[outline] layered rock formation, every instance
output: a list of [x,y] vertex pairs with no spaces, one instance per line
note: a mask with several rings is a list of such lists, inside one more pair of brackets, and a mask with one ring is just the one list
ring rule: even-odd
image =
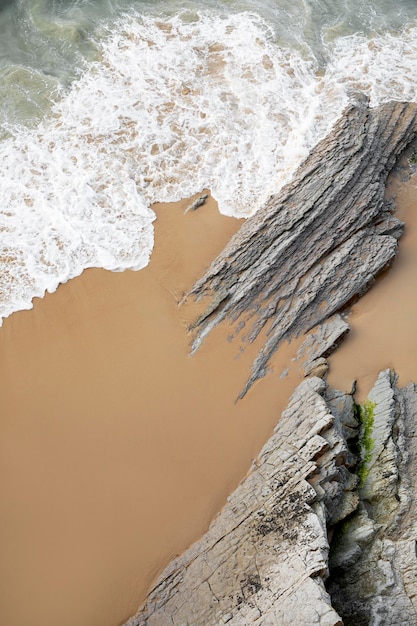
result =
[[236,328],[246,341],[252,341],[265,325],[268,329],[265,346],[255,363],[244,394],[254,381],[265,373],[268,360],[281,341],[312,328],[368,289],[377,274],[389,264],[395,255],[403,226],[391,213],[393,208],[384,198],[386,180],[397,158],[415,137],[417,108],[414,104],[392,103],[370,110],[366,99],[358,99],[344,113],[330,134],[317,146],[297,172],[292,181],[275,196],[253,217],[247,220],[190,293],[193,297],[209,299],[206,311],[195,323],[194,350],[211,330],[225,318],[237,321]]
[[282,340],[312,329],[298,352],[298,366],[306,378],[295,391],[273,434],[249,473],[211,525],[206,535],[165,569],[142,608],[125,626],[293,625],[310,626],[416,624],[417,524],[412,495],[417,486],[414,436],[417,407],[417,387],[397,389],[393,372],[382,372],[366,406],[357,408],[351,394],[332,390],[326,385],[327,357],[349,329],[346,321],[334,313],[369,288],[376,274],[389,264],[396,252],[402,225],[391,213],[394,208],[384,200],[385,181],[398,156],[416,135],[417,106],[397,103],[370,110],[362,99],[348,108],[331,134],[318,145],[291,182],[255,216],[247,221],[189,295],[208,298],[207,310],[194,325],[194,349],[222,319],[233,320],[244,341],[251,341],[265,326],[268,330],[265,347],[255,363],[244,394],[255,379],[264,374],[270,356]]
[[362,434],[369,430],[362,447],[361,483],[359,487],[360,506],[336,532],[330,559],[332,571],[328,584],[333,603],[343,617],[345,626],[358,625],[416,626],[417,622],[417,512],[414,500],[417,488],[417,449],[415,440],[417,413],[417,387],[413,383],[402,389],[397,389],[395,374],[387,370],[380,374],[369,396],[369,401],[362,410],[365,420],[362,426]]
[[293,624],[296,615],[297,624],[331,626],[342,623],[332,605],[323,583],[328,571],[328,546],[326,521],[335,511],[329,500],[341,497],[344,490],[355,488],[356,477],[347,470],[344,462],[349,455],[343,436],[343,411],[334,416],[325,397],[326,384],[320,378],[308,378],[295,392],[272,437],[263,449],[254,467],[246,479],[230,497],[228,502],[203,538],[167,568],[139,614],[128,622],[128,626],[204,626],[227,623],[231,626],[255,624]]
[[[129,620],[126,626],[202,626],[228,624],[236,626],[261,625],[333,626],[352,625],[411,626],[417,624],[417,519],[413,495],[417,488],[415,435],[417,412],[417,388],[414,384],[398,390],[393,372],[386,371],[381,373],[370,395],[372,406],[372,427],[357,420],[358,412],[351,395],[330,389],[320,377],[307,377],[297,388],[272,437],[264,447],[250,472],[212,523],[206,535],[165,570],[138,614]],[[367,445],[364,444],[364,428],[368,428]]]

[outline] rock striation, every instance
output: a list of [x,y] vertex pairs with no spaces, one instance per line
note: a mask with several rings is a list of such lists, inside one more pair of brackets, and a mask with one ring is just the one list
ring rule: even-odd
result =
[[395,374],[388,370],[381,373],[370,395],[372,410],[371,429],[367,424],[367,447],[364,443],[364,426],[351,394],[330,389],[324,380],[315,376],[307,377],[296,389],[271,438],[264,447],[247,476],[212,523],[206,535],[165,569],[139,612],[125,626],[215,626],[223,624],[234,626],[263,625],[296,626],[411,626],[417,623],[417,513],[413,495],[417,488],[416,454],[417,385],[397,389]]
[[338,314],[333,316],[321,324],[308,334],[306,338],[300,347],[297,354],[297,359],[300,369],[304,376],[317,375],[320,377],[324,376],[327,371],[328,367],[326,358],[332,353],[350,330],[348,323]]
[[194,324],[193,351],[197,348],[210,331],[225,318],[235,323],[244,341],[252,341],[266,326],[266,342],[255,363],[243,395],[254,381],[265,374],[268,361],[280,342],[306,331],[327,318],[367,290],[378,273],[389,265],[396,253],[398,240],[404,227],[392,214],[393,206],[384,199],[386,180],[398,157],[416,135],[417,105],[408,103],[390,103],[371,110],[365,98],[358,97],[346,110],[329,135],[319,143],[296,173],[292,181],[270,199],[258,213],[246,221],[201,279],[194,286],[189,296],[208,299],[206,310]]
[[243,341],[251,341],[264,330],[266,339],[243,393],[265,372],[270,357],[281,341],[307,332],[297,356],[297,366],[304,379],[295,391],[274,432],[248,474],[213,521],[207,533],[165,569],[140,610],[124,626],[262,626],[363,626],[417,625],[417,513],[413,496],[417,488],[416,438],[417,388],[414,384],[399,390],[394,373],[388,370],[380,374],[366,406],[355,406],[352,393],[335,391],[326,384],[327,357],[350,329],[338,311],[369,288],[376,275],[392,261],[403,226],[392,214],[394,206],[384,199],[385,182],[398,157],[416,136],[417,105],[394,102],[372,110],[365,99],[357,98],[297,172],[294,180],[273,197],[259,213],[245,223],[188,296],[207,299],[206,311],[193,326],[195,350],[214,326],[226,319],[235,323]]
[[[340,519],[335,502],[343,499],[345,492],[351,493],[349,514],[359,503],[353,491],[358,480],[348,467],[353,461],[343,434],[345,419],[349,429],[352,425],[353,400],[345,395],[326,400],[326,384],[321,378],[311,377],[302,382],[295,392],[272,437],[264,447],[248,476],[231,496],[221,512],[212,523],[207,534],[167,568],[150,594],[145,605],[125,626],[205,626],[219,624],[234,626],[288,624],[309,625],[334,626],[343,624],[333,606],[323,583],[328,574],[328,552],[327,525]],[[332,402],[338,409],[331,413]]]
[[358,492],[361,504],[336,532],[330,559],[332,573],[327,586],[332,598],[333,605],[339,610],[345,625],[372,626],[415,626],[417,622],[417,514],[415,500],[417,486],[416,455],[417,385],[411,384],[402,389],[397,389],[395,373],[388,370],[381,372],[369,396],[367,415],[368,423],[362,426],[362,435],[365,427],[370,431],[366,446],[362,446],[361,482]]

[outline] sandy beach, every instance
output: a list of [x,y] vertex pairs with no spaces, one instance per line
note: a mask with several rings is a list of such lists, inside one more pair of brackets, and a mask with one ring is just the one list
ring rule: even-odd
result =
[[179,301],[240,225],[238,220],[219,215],[212,200],[196,212],[184,213],[187,202],[156,206],[155,246],[150,265],[140,272],[113,273],[92,269],[35,302],[33,310],[17,313],[6,319],[0,331],[1,459],[2,464],[0,534],[2,542],[0,621],[9,626],[20,626],[28,620],[34,626],[117,626],[135,612],[155,576],[165,565],[205,531],[209,523],[247,471],[264,442],[268,439],[298,380],[297,371],[280,380],[280,376],[301,342],[283,345],[272,364],[276,374],[258,382],[242,401],[236,402],[263,337],[243,353],[238,340],[229,342],[227,328],[218,329],[191,358],[188,325],[197,318],[199,306],[192,302],[178,308]]

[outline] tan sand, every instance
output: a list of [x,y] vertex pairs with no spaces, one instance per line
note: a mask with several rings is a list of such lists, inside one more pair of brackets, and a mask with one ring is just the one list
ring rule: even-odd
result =
[[[178,307],[176,303],[240,225],[236,220],[218,215],[213,202],[184,216],[185,202],[157,207],[156,243],[150,266],[139,272],[113,273],[92,269],[42,299],[36,299],[33,310],[13,314],[0,330],[0,511],[1,562],[0,571],[0,623],[9,626],[117,626],[136,611],[154,577],[168,561],[200,536],[244,474],[263,443],[267,440],[296,382],[295,373],[282,380],[276,374],[258,382],[241,402],[234,402],[245,382],[260,341],[238,359],[239,343],[226,341],[227,329],[218,329],[197,354],[190,358],[187,325],[196,315],[195,306]],[[299,342],[283,346],[272,362],[278,374],[286,367]]]
[[394,177],[387,191],[388,196],[394,195],[397,209],[396,216],[406,223],[405,233],[400,241],[399,252],[391,268],[380,277],[370,291],[354,305],[348,319],[352,330],[341,346],[330,358],[329,384],[348,391],[357,378],[357,389],[356,398],[359,403],[365,400],[379,372],[386,368],[394,368],[399,375],[399,384],[404,385],[412,381],[417,382],[417,186],[417,173],[408,182],[401,182],[399,176]]

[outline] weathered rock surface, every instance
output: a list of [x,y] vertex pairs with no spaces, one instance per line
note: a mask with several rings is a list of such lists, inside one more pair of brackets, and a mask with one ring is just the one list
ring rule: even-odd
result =
[[413,383],[402,389],[396,388],[396,376],[388,370],[381,373],[369,396],[372,424],[368,424],[369,432],[366,449],[362,453],[364,464],[361,471],[362,481],[359,491],[361,503],[357,511],[343,525],[337,534],[332,548],[330,564],[333,570],[328,585],[334,606],[340,611],[345,625],[388,626],[415,626],[417,622],[417,522],[415,496],[417,487],[416,454],[417,387]]
[[195,323],[194,349],[223,318],[237,322],[237,329],[245,328],[244,340],[251,341],[266,326],[268,331],[265,346],[255,363],[248,385],[264,374],[270,356],[281,341],[313,328],[298,352],[298,366],[306,378],[295,391],[287,409],[250,472],[211,525],[205,536],[165,569],[140,611],[125,626],[215,626],[226,623],[235,626],[296,626],[405,625],[417,624],[417,513],[412,495],[417,489],[415,422],[417,415],[417,389],[413,384],[399,391],[392,372],[382,372],[371,396],[373,422],[358,429],[358,412],[351,395],[330,389],[323,378],[327,370],[326,358],[349,329],[337,311],[364,292],[395,254],[403,225],[391,214],[393,207],[384,200],[385,181],[397,158],[416,134],[417,105],[393,103],[371,110],[363,99],[349,106],[331,134],[321,142],[281,193],[272,197],[262,211],[247,221],[189,295],[210,298],[205,314]]
[[327,370],[327,363],[326,358],[333,352],[349,331],[349,324],[339,315],[335,315],[330,318],[321,324],[310,333],[308,335],[298,350],[297,359],[300,364],[304,376],[317,375],[317,368],[324,368],[323,375]]
[[[417,487],[416,456],[417,386],[413,384],[398,390],[394,373],[388,370],[381,373],[370,395],[372,418],[367,426],[367,446],[362,445],[362,464],[358,464],[359,454],[352,454],[352,448],[358,448],[358,412],[351,395],[333,390],[320,378],[308,377],[297,388],[272,437],[264,447],[250,472],[212,523],[206,535],[166,568],[138,614],[127,622],[126,626],[216,626],[225,623],[236,626],[260,625],[335,626],[411,626],[417,624],[417,513],[414,497]],[[329,560],[328,536],[332,537]]]
[[[343,435],[345,415],[350,429],[352,424],[353,400],[345,394],[326,400],[326,383],[318,377],[307,379],[297,388],[272,437],[263,449],[256,463],[247,477],[233,494],[204,537],[165,570],[141,611],[128,622],[128,626],[206,626],[225,623],[235,626],[286,624],[332,626],[341,625],[341,620],[332,606],[324,585],[328,570],[328,554],[327,525],[336,512],[335,502],[341,501],[347,491],[352,497],[349,513],[356,508],[358,501],[353,493],[358,479],[348,468],[352,460]],[[333,414],[330,409],[332,402],[336,408]]]
[[281,341],[305,331],[324,320],[369,288],[377,274],[388,265],[396,254],[398,237],[402,234],[402,224],[391,215],[392,207],[384,198],[386,179],[397,158],[416,135],[417,105],[393,102],[371,110],[365,99],[358,99],[344,113],[330,134],[317,146],[297,172],[292,182],[271,198],[255,216],[247,220],[191,292],[189,296],[210,298],[206,312],[195,322],[193,350],[197,348],[210,330],[224,319],[239,320],[239,329],[245,327],[243,339],[250,342],[268,324],[267,338],[263,349],[255,363],[245,391],[256,379],[264,374],[268,360]]

